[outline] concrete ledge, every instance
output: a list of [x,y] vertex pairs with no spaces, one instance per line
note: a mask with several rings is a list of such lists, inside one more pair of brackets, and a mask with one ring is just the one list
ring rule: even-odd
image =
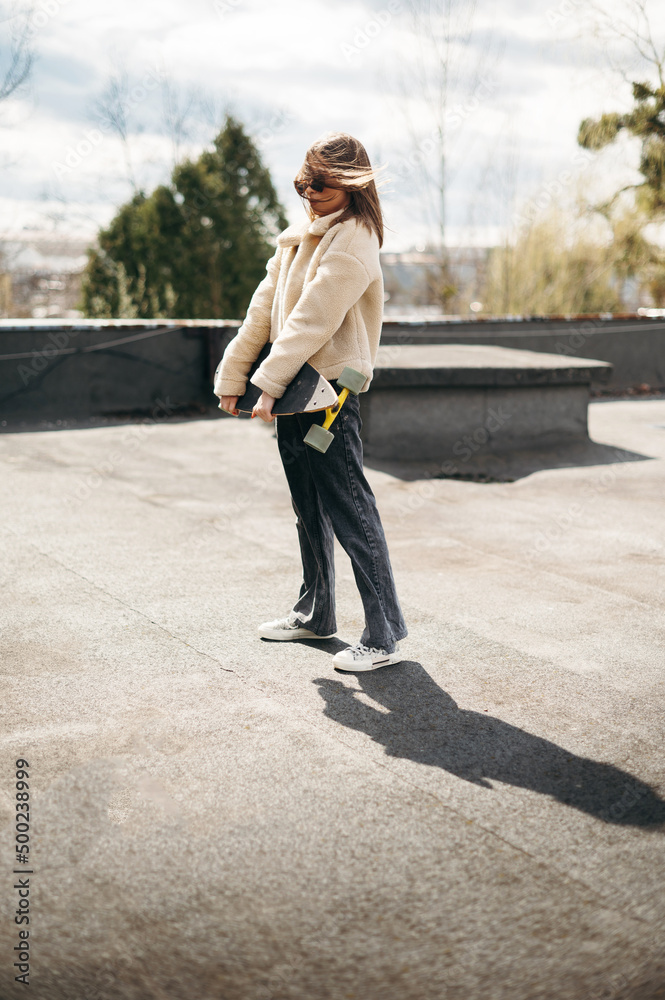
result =
[[0,410],[3,426],[29,426],[41,421],[85,420],[122,414],[177,413],[192,408],[204,410],[217,402],[212,392],[209,345],[228,341],[239,325],[237,321],[194,320],[6,320],[0,321]]
[[487,455],[537,449],[554,449],[570,443],[588,442],[587,412],[592,378],[608,378],[612,370],[608,363],[561,357],[503,348],[472,345],[413,345],[382,348],[370,390],[360,396],[365,454],[369,460],[439,462],[444,472],[446,464],[469,471],[486,466]]
[[372,386],[381,388],[391,386],[482,386],[589,385],[591,381],[608,382],[613,366],[606,362],[582,358],[563,358],[559,355],[495,346],[456,344],[439,345],[382,345],[379,349]]
[[389,317],[384,319],[381,341],[387,345],[463,344],[495,346],[555,354],[562,362],[575,358],[604,360],[614,365],[610,383],[602,383],[618,391],[645,386],[655,389],[665,386],[665,315],[602,315],[481,318],[446,317],[439,318]]
[[[117,419],[120,415],[158,412],[180,413],[192,408],[222,419],[212,388],[212,377],[225,348],[240,326],[239,320],[108,320],[26,320],[0,319],[0,425],[19,428],[44,422]],[[548,317],[513,320],[385,320],[382,335],[382,346],[373,389],[408,385],[450,387],[585,384],[590,372],[593,384],[615,387],[665,386],[665,318],[630,317]],[[428,363],[410,362],[409,351],[435,350]],[[436,349],[447,348],[443,362]]]

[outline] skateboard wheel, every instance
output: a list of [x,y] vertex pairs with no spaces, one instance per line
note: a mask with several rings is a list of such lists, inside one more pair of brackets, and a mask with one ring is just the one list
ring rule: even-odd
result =
[[334,439],[334,435],[322,426],[318,424],[312,424],[303,440],[305,444],[324,454]]
[[337,379],[338,384],[347,389],[355,395],[359,394],[366,381],[366,376],[359,372],[347,366],[344,369],[341,374]]

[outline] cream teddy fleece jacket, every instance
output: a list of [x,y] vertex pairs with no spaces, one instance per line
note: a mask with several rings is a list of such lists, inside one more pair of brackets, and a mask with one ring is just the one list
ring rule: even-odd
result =
[[251,382],[278,399],[303,364],[308,362],[329,380],[335,379],[347,365],[367,376],[362,392],[369,388],[380,337],[383,309],[383,280],[379,260],[379,242],[376,234],[354,218],[338,223],[341,211],[290,227],[278,236],[276,252],[266,265],[267,273],[253,295],[243,324],[226,349],[214,377],[214,392],[218,397],[241,395],[245,392],[248,371],[268,340],[272,343],[270,354],[253,375]]

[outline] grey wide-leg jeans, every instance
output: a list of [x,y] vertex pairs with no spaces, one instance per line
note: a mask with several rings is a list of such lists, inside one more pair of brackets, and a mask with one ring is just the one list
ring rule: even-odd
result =
[[336,437],[326,453],[322,454],[304,444],[302,440],[313,422],[323,423],[323,413],[276,416],[277,440],[296,515],[303,571],[303,580],[298,600],[293,609],[306,627],[319,636],[336,632],[333,541],[335,535],[350,558],[365,614],[365,627],[360,641],[366,645],[392,652],[397,642],[408,634],[397,596],[385,537],[374,495],[364,475],[359,400],[350,394],[331,429]]

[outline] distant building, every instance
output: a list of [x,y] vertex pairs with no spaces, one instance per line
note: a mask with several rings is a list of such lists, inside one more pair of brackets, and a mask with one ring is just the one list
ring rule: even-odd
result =
[[443,314],[472,315],[471,303],[476,302],[484,285],[489,249],[485,247],[450,247],[446,249],[448,273],[447,280],[447,294],[444,301],[441,295],[441,266],[438,254],[429,250],[424,251],[412,250],[400,253],[382,253],[381,258],[386,297],[385,304],[385,314],[390,317],[406,313],[427,316]]
[[[76,318],[82,315],[78,310],[82,274],[87,262],[86,252],[94,240],[34,229],[26,229],[0,239],[0,318]],[[446,313],[469,316],[472,312],[470,305],[480,296],[485,276],[489,249],[476,247],[452,247],[447,249],[450,292],[444,305],[440,296],[441,272],[438,256],[434,252],[413,250],[400,253],[382,253],[381,258],[386,293],[385,312],[387,317],[407,314],[428,316]]]
[[0,316],[7,318],[76,318],[82,315],[78,310],[82,273],[87,261],[86,251],[92,241],[47,231],[25,229],[0,239]]

